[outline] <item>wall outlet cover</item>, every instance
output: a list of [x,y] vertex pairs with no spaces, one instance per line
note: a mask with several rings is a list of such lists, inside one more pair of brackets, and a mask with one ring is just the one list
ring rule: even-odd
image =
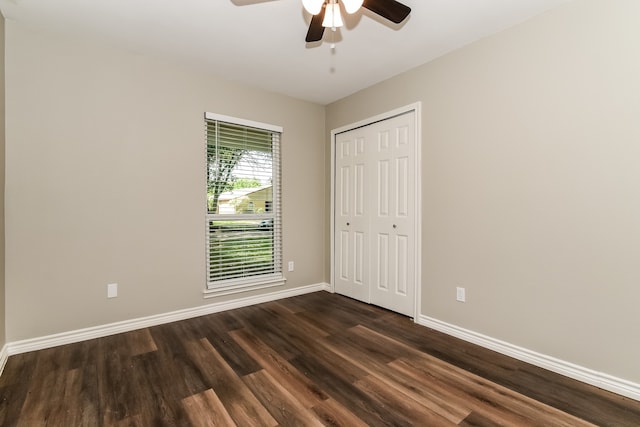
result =
[[116,283],[112,283],[107,285],[107,298],[113,298],[117,297],[118,293],[118,284]]

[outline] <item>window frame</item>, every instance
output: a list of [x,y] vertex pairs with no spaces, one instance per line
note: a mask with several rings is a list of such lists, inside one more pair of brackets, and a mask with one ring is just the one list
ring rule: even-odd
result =
[[[204,153],[205,171],[205,226],[206,246],[205,250],[206,270],[204,298],[226,295],[284,285],[286,281],[283,273],[281,207],[280,197],[281,193],[281,166],[280,151],[283,127],[215,113],[206,112],[204,117],[205,133]],[[273,251],[274,255],[273,262],[275,272],[255,275],[247,277],[227,279],[218,281],[210,282],[210,221],[224,219],[230,220],[246,218],[246,214],[233,215],[225,214],[211,214],[208,210],[208,186],[206,170],[209,166],[207,156],[209,146],[207,124],[214,121],[267,131],[277,134],[277,138],[274,139],[271,151],[273,160],[272,169],[272,191],[273,196],[272,206],[273,214],[268,216],[273,218]],[[260,214],[253,214],[255,220],[259,218]]]

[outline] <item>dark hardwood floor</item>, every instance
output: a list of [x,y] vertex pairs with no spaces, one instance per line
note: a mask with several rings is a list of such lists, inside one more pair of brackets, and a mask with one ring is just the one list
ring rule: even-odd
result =
[[320,426],[587,426],[640,426],[640,403],[566,378],[420,326],[405,317],[324,291],[269,303],[10,357],[0,380],[0,425],[5,426]]

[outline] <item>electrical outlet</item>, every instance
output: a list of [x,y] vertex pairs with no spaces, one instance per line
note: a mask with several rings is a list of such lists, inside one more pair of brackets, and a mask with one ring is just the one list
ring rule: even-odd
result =
[[288,271],[290,272],[294,271],[294,263],[293,261],[289,261],[288,264]]
[[118,296],[118,284],[116,283],[112,283],[107,285],[107,298],[114,298]]
[[466,300],[466,292],[464,287],[457,287],[456,290],[456,300],[460,302],[465,302]]

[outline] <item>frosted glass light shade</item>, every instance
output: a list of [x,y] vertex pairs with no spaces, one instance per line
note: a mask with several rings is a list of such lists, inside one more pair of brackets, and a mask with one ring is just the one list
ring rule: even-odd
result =
[[351,14],[355,12],[362,6],[363,2],[363,0],[342,0],[342,2],[344,6],[347,13]]
[[310,14],[315,15],[319,14],[321,12],[323,3],[324,3],[324,0],[302,0],[303,6]]
[[329,3],[326,7],[324,20],[322,24],[323,27],[329,27],[333,28],[342,27],[344,24],[341,16],[339,4],[335,3]]

